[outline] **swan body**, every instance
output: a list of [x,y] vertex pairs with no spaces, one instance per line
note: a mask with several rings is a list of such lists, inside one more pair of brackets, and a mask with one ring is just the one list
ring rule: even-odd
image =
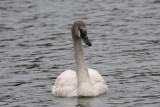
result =
[[86,27],[84,22],[77,20],[79,21],[75,21],[72,27],[72,35],[74,51],[74,54],[76,66],[76,71],[71,70],[67,70],[63,72],[56,78],[55,83],[52,88],[52,94],[56,96],[70,97],[75,96],[96,96],[100,94],[102,94],[108,91],[108,88],[104,79],[103,78],[96,70],[88,68],[87,67],[83,53],[83,49],[81,39],[89,46],[91,46],[92,45],[89,40],[87,34]]
[[[53,91],[51,92],[56,96],[77,96],[77,86],[76,71],[70,70],[65,70],[67,71],[62,72],[57,78],[55,82],[55,84],[52,88]],[[92,86],[94,92],[91,96],[95,96],[103,93],[107,91],[107,87],[105,82],[101,75],[96,71],[97,70],[91,69],[89,67],[88,71],[90,76],[91,82],[93,84],[93,88]],[[88,96],[88,93],[85,93],[85,90],[88,88],[84,86],[82,90],[81,91],[83,92],[78,92],[84,94],[84,96]],[[84,89],[84,93],[83,91]]]

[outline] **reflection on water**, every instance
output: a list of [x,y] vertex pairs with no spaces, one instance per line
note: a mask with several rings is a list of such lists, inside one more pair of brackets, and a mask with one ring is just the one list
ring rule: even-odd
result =
[[[114,106],[123,107],[133,106],[140,107],[159,107],[160,103],[160,54],[160,19],[160,4],[159,0],[102,0],[98,1],[94,0],[76,0],[78,1],[70,0],[71,1],[63,0],[46,0],[45,2],[42,0],[35,1],[31,0],[22,0],[24,1],[16,0],[1,0],[0,3],[0,78],[0,106],[45,106],[53,106],[57,107],[61,106],[98,107],[96,106],[105,107],[116,107]],[[109,92],[105,95],[92,98],[61,98],[52,96],[51,92],[51,88],[57,76],[66,69],[75,69],[73,54],[73,49],[70,29],[73,22],[78,19],[83,19],[87,24],[88,35],[92,42],[93,46],[89,47],[84,46],[86,61],[89,67],[95,69],[101,73],[109,86]]]
[[105,105],[101,102],[105,102],[105,99],[106,95],[101,95],[97,97],[76,97],[66,98],[60,97],[56,97],[55,102],[57,103],[54,105],[64,106],[68,106],[69,107],[74,105],[80,107],[97,107],[98,106],[102,107]]

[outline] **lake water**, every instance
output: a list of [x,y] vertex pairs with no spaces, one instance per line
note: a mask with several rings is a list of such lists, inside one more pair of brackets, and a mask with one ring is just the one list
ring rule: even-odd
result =
[[[23,107],[102,107],[160,107],[160,0],[44,0],[1,0],[0,3],[0,107],[12,107],[16,106]],[[85,56],[88,66],[95,69],[101,73],[109,87],[109,93],[97,97],[89,98],[79,98],[75,97],[71,98],[66,98],[56,97],[51,94],[51,89],[56,78],[61,72],[67,69],[75,69],[75,65],[73,55],[73,49],[70,29],[73,23],[77,19],[83,20],[87,25],[88,36],[92,42],[92,47],[88,47],[84,45]]]

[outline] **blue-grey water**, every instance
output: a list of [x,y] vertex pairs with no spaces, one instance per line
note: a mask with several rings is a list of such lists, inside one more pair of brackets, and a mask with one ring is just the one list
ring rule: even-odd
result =
[[[1,0],[0,3],[0,107],[12,107],[16,106],[23,107],[102,107],[160,107],[160,0]],[[109,88],[109,93],[93,98],[66,98],[56,97],[51,94],[51,89],[56,78],[61,72],[67,69],[75,69],[73,53],[73,49],[70,29],[73,23],[77,19],[83,20],[87,25],[88,36],[92,42],[93,46],[91,47],[84,46],[86,60],[88,67],[93,68],[100,72],[103,76]]]

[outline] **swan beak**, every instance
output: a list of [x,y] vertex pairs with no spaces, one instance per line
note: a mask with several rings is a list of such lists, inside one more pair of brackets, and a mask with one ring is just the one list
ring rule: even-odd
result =
[[85,37],[81,36],[86,45],[91,46],[93,44],[89,41],[88,37]]
[[80,31],[80,35],[86,45],[91,46],[92,44],[89,40],[87,35],[87,31],[85,29],[85,31],[81,29],[78,27],[79,31]]

